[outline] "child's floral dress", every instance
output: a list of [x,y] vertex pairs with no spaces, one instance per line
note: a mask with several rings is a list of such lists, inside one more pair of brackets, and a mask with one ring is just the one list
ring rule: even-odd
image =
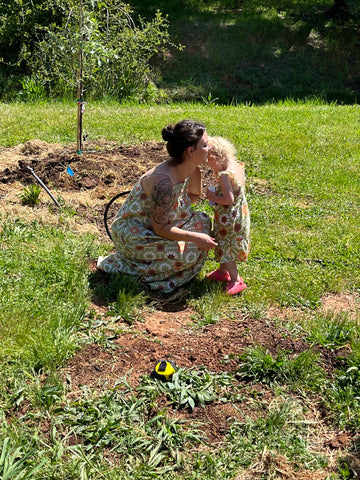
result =
[[[225,263],[235,261],[245,261],[250,251],[250,218],[248,206],[245,194],[245,185],[240,186],[231,171],[221,171],[218,176],[225,174],[231,176],[239,186],[240,190],[236,196],[233,204],[228,206],[216,204],[214,206],[214,219],[213,234],[218,245],[215,249],[215,260],[220,263]],[[221,196],[220,187],[217,187],[217,194]]]
[[[137,276],[140,281],[146,283],[151,289],[166,292],[171,292],[177,287],[188,282],[199,273],[205,262],[207,253],[198,249],[197,245],[193,242],[175,241],[158,236],[153,230],[150,218],[150,212],[151,200],[143,190],[140,179],[134,187],[119,211],[111,227],[112,237],[117,252],[104,258],[100,257],[96,268],[114,274],[121,272]],[[211,226],[210,218],[204,213],[192,210],[190,198],[187,193],[188,178],[182,183],[175,185],[173,189],[172,208],[170,214],[170,220],[172,225],[187,231],[194,231],[210,234]]]

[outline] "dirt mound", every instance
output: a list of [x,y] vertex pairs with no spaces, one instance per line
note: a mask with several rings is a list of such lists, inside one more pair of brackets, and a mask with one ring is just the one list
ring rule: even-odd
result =
[[26,143],[23,148],[24,156],[12,167],[5,168],[0,174],[0,183],[11,184],[18,181],[25,185],[35,182],[34,178],[28,168],[29,166],[39,178],[48,186],[54,189],[63,191],[115,187],[129,189],[140,175],[150,168],[166,158],[166,152],[163,145],[151,141],[138,147],[113,146],[109,150],[109,145],[94,144],[90,146],[79,156],[71,147],[67,149],[50,147],[44,142],[34,140]]
[[[228,363],[224,364],[224,357],[231,354],[238,355],[246,348],[255,344],[264,346],[271,353],[275,355],[279,349],[286,350],[294,354],[298,354],[308,348],[308,344],[301,340],[295,341],[285,337],[283,331],[270,323],[264,327],[263,321],[243,320],[239,314],[237,319],[231,321],[224,319],[218,323],[200,329],[186,324],[194,313],[190,308],[180,313],[171,316],[168,312],[157,312],[146,316],[143,323],[138,323],[114,341],[115,350],[110,353],[94,345],[87,348],[70,361],[67,372],[71,374],[73,386],[79,387],[84,384],[89,385],[98,384],[99,378],[103,381],[111,384],[117,379],[131,372],[131,383],[136,387],[142,374],[150,375],[156,362],[162,358],[168,358],[174,360],[177,366],[187,368],[205,366],[211,371],[216,372],[226,371],[233,372],[237,369],[237,363],[233,360]],[[94,377],[94,370],[99,372]],[[134,330],[138,332],[135,337]]]

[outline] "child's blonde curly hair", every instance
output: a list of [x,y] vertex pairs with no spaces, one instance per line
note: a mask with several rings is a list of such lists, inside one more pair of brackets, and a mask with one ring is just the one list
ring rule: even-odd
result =
[[236,161],[236,155],[237,153],[236,148],[231,142],[224,138],[219,136],[215,136],[213,137],[209,137],[208,141],[211,148],[210,154],[215,156],[217,166],[221,168],[221,169],[225,169],[228,165],[231,160]]

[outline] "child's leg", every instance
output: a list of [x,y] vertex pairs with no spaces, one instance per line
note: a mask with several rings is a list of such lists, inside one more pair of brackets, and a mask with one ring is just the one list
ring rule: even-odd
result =
[[241,279],[237,268],[236,262],[228,262],[224,263],[221,263],[220,266],[219,271],[224,272],[229,272],[230,276],[232,282],[240,282]]
[[242,278],[240,276],[237,267],[236,262],[230,262],[221,265],[227,266],[226,267],[230,275],[231,280],[227,283],[226,290],[227,294],[231,295],[235,295],[239,293],[240,293],[247,288],[247,286],[244,282]]
[[209,279],[218,281],[238,283],[243,283],[243,280],[238,273],[237,266],[235,262],[228,262],[224,263],[220,263],[219,267],[216,271],[210,272],[207,276]]
[[207,274],[207,277],[211,280],[213,280],[223,282],[227,282],[231,281],[231,278],[229,273],[226,268],[221,268],[221,263],[219,268],[220,269],[218,269]]
[[227,267],[228,263],[220,263],[220,265],[218,269],[218,270],[221,274],[225,274],[224,275],[229,273],[229,271]]

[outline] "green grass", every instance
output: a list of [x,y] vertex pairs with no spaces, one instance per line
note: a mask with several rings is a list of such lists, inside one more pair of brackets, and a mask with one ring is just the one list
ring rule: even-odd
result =
[[[88,105],[83,125],[91,140],[104,139],[128,144],[151,140],[160,141],[161,127],[186,117],[203,120],[210,134],[223,135],[235,143],[240,157],[246,164],[248,198],[251,216],[252,249],[247,263],[238,266],[249,287],[242,296],[229,298],[203,276],[216,266],[211,254],[200,277],[189,285],[188,303],[195,311],[194,319],[198,329],[224,318],[235,319],[242,313],[250,319],[265,320],[269,306],[295,307],[304,314],[286,326],[290,338],[307,340],[309,348],[299,355],[281,351],[273,355],[255,345],[238,360],[238,373],[222,375],[202,369],[180,369],[173,383],[163,384],[146,377],[136,391],[124,382],[111,389],[84,388],[77,400],[70,400],[71,385],[59,376],[59,369],[83,343],[96,343],[109,352],[116,346],[112,340],[123,333],[115,322],[120,318],[127,322],[127,331],[149,306],[145,304],[146,294],[124,277],[115,277],[107,284],[96,283],[86,261],[107,253],[112,246],[90,236],[72,232],[65,224],[55,227],[18,218],[1,218],[0,249],[1,276],[0,281],[0,359],[2,366],[0,377],[0,449],[19,474],[33,479],[76,480],[82,478],[111,480],[161,478],[168,480],[217,478],[221,470],[225,479],[234,479],[238,472],[262,464],[264,478],[272,478],[278,460],[282,455],[291,466],[308,471],[325,468],[327,461],[311,447],[315,426],[306,420],[307,407],[312,403],[322,409],[334,429],[360,429],[359,403],[359,322],[343,315],[325,315],[316,310],[322,297],[329,293],[359,294],[359,193],[360,175],[359,106],[339,106],[322,102],[288,102],[256,106],[227,106],[181,103],[166,106],[96,103]],[[33,104],[0,104],[0,145],[10,147],[34,138],[75,146],[76,103]],[[235,419],[221,446],[209,450],[201,434],[201,427],[170,415],[171,409],[188,410],[227,403],[248,410],[242,421]],[[320,347],[334,354],[343,347],[345,352],[336,370],[328,372],[316,353]],[[110,305],[105,319],[89,311],[91,295],[97,295]],[[51,418],[51,430],[45,436],[41,428]],[[264,386],[267,396],[253,389],[253,383]],[[345,465],[330,478],[341,480]],[[206,202],[198,208],[210,211]]]
[[[248,262],[240,267],[244,277],[253,279],[245,299],[250,307],[263,302],[294,306],[316,307],[324,292],[355,291],[359,290],[359,193],[358,188],[360,177],[358,166],[360,153],[359,132],[359,107],[306,103],[284,102],[280,104],[257,107],[228,107],[179,104],[168,106],[142,106],[94,103],[89,105],[84,120],[84,128],[90,140],[105,138],[123,143],[135,143],[148,140],[160,140],[160,129],[168,123],[188,117],[202,120],[207,126],[209,133],[225,136],[236,144],[240,158],[246,163],[247,179],[247,194],[251,209],[251,222],[252,250]],[[9,146],[34,138],[66,144],[75,141],[76,105],[50,104],[33,106],[19,103],[10,105],[0,104],[0,114],[4,128],[0,131],[0,145]]]
[[[330,18],[327,13],[334,0],[299,0],[295,2],[287,0],[202,0],[160,1],[138,0],[133,3],[135,22],[140,16],[151,22],[157,10],[168,16],[170,39],[174,45],[183,45],[183,49],[171,48],[165,57],[154,58],[151,65],[156,86],[152,84],[147,90],[146,98],[150,97],[159,102],[195,101],[207,104],[259,104],[288,99],[304,100],[317,98],[325,101],[346,104],[356,104],[360,98],[359,81],[360,61],[357,29],[358,19]],[[9,76],[0,64],[0,81],[4,86],[4,98],[24,98],[25,102],[40,98],[43,91],[38,91],[31,78],[16,78],[16,73]],[[144,92],[138,92],[139,97],[144,99]],[[98,99],[103,93],[97,91]]]
[[0,259],[2,274],[0,281],[0,289],[2,301],[0,316],[1,341],[0,356],[1,362],[19,363],[29,369],[50,371],[63,364],[64,360],[73,352],[75,344],[74,337],[90,300],[86,279],[87,266],[86,259],[93,250],[92,239],[84,237],[79,241],[74,234],[35,222],[27,223],[18,219],[1,219],[2,229],[0,235]]
[[282,383],[301,387],[302,389],[311,388],[315,389],[320,385],[323,380],[323,372],[319,365],[319,355],[310,349],[306,350],[299,354],[294,358],[289,358],[289,352],[279,350],[274,358],[264,347],[255,347],[249,349],[237,358],[238,366],[236,373],[237,377],[255,383],[262,383],[271,385],[275,383]]

